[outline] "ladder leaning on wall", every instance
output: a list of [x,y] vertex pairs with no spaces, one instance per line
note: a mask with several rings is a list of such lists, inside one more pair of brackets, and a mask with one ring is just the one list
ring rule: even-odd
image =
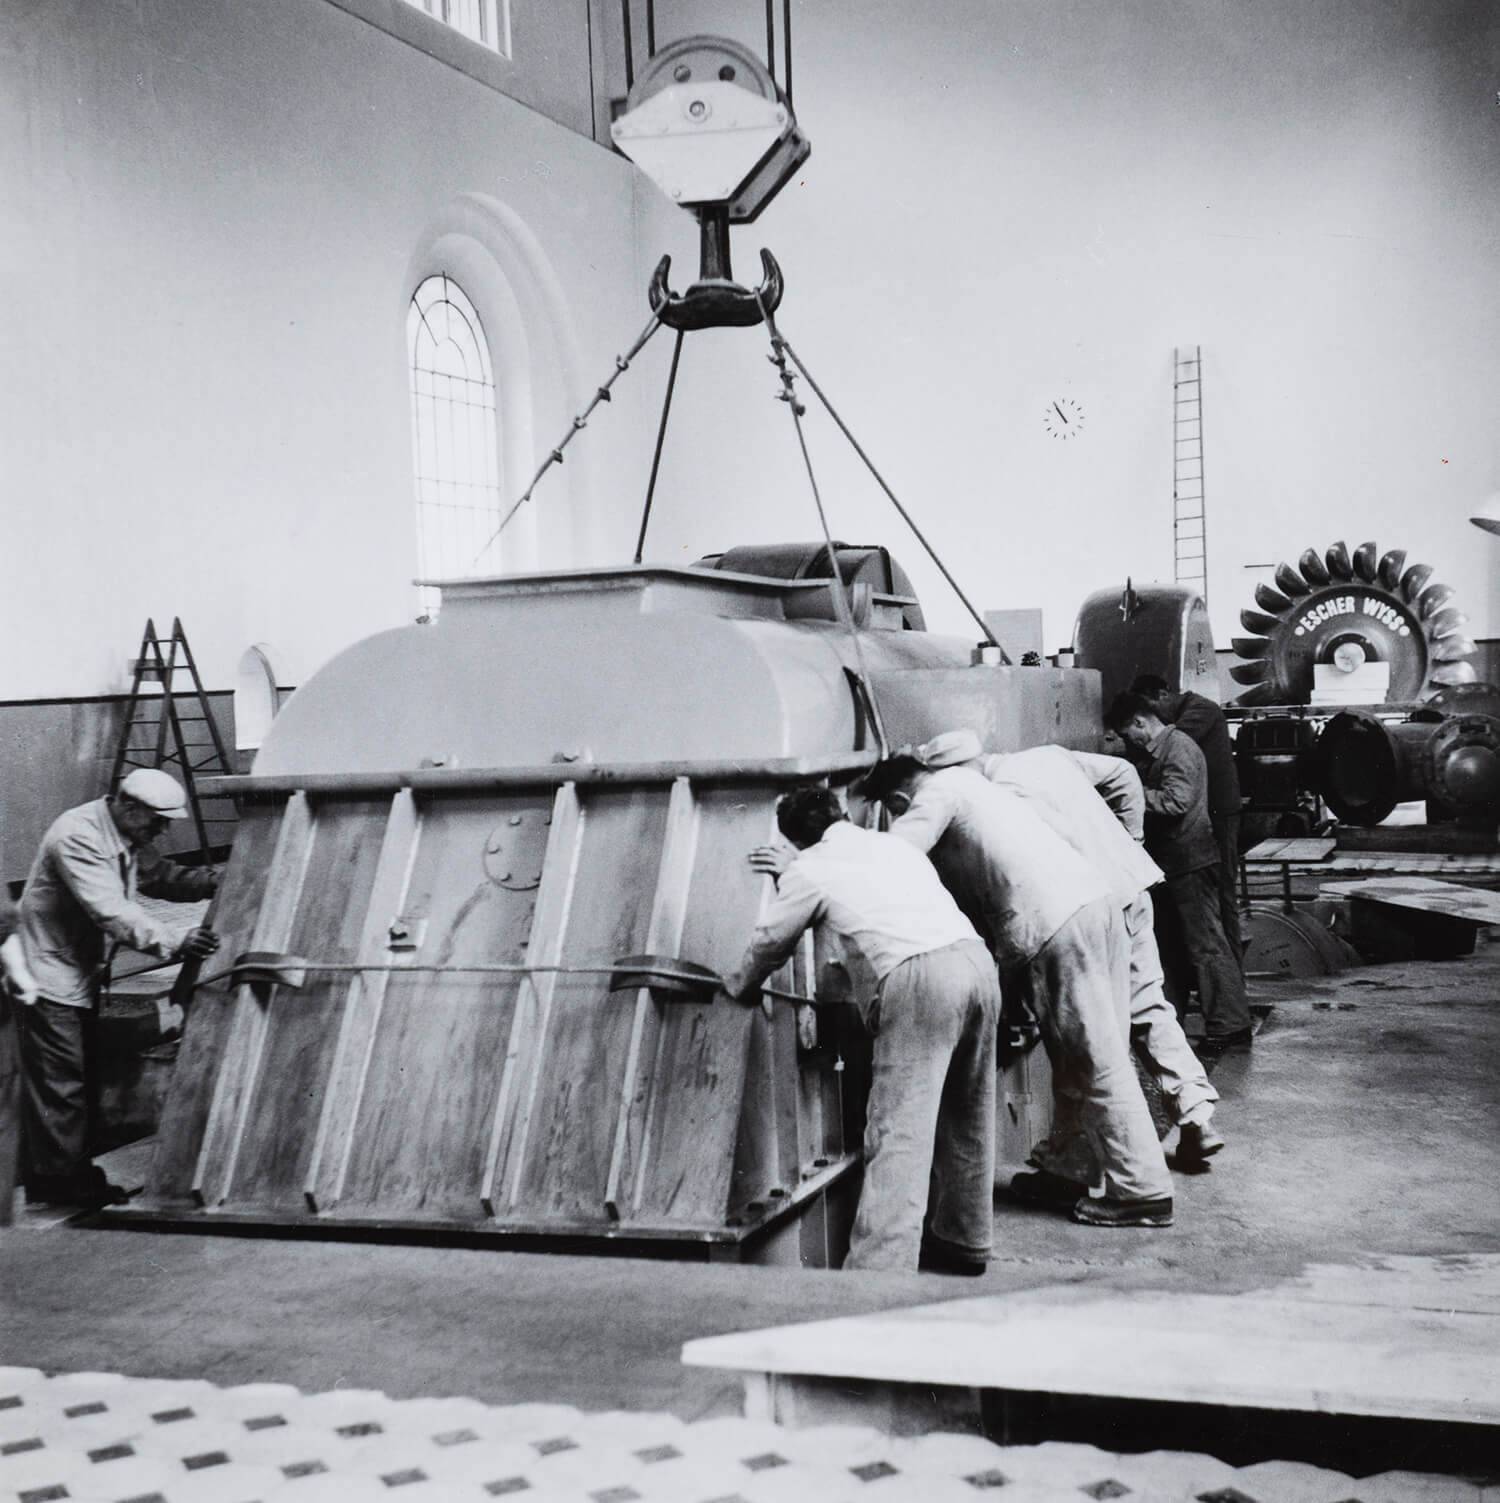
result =
[[160,768],[177,776],[184,788],[201,851],[207,856],[230,843],[237,820],[234,804],[227,798],[200,795],[195,781],[200,775],[219,776],[234,772],[225,743],[215,719],[179,618],[174,618],[169,637],[158,636],[153,620],[148,619],[134,666],[129,699],[109,783],[111,793],[132,767]]
[[1202,373],[1201,346],[1174,348],[1173,407],[1173,523],[1174,581],[1197,586],[1206,603],[1207,590],[1203,428],[1202,421]]

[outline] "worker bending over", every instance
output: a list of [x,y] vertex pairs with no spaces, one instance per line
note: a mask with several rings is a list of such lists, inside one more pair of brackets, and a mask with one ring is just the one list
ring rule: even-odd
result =
[[1025,1000],[1036,1017],[1054,1068],[1076,1083],[1084,1129],[1103,1176],[1103,1198],[1080,1195],[1071,1212],[1076,1221],[1099,1226],[1168,1226],[1172,1220],[1171,1184],[1160,1143],[1127,1050],[1128,965],[1122,917],[1105,881],[1024,801],[968,766],[930,770],[911,754],[898,754],[877,765],[862,787],[897,816],[890,832],[930,854],[942,878],[991,948],[1006,988]]
[[787,794],[777,805],[778,827],[798,853],[788,863],[770,847],[751,853],[752,865],[778,877],[778,889],[738,968],[725,979],[725,988],[737,1001],[754,1002],[761,984],[788,959],[805,929],[819,924],[851,954],[858,1004],[873,1041],[873,1070],[867,1110],[864,1179],[845,1267],[983,1273],[993,1237],[995,1043],[1000,997],[990,955],[925,858],[904,841],[851,825],[835,792],[814,786]]
[[1217,871],[1220,857],[1208,814],[1206,763],[1202,752],[1187,734],[1162,722],[1150,700],[1124,692],[1111,704],[1106,721],[1131,747],[1141,774],[1146,800],[1145,847],[1166,875],[1157,905],[1157,935],[1165,967],[1168,996],[1181,1011],[1195,979],[1205,1022],[1205,1048],[1217,1053],[1230,1046],[1251,1041],[1251,1020],[1242,972],[1222,924]]
[[19,1013],[22,1074],[22,1177],[29,1202],[109,1204],[125,1200],[125,1192],[110,1183],[89,1156],[89,1036],[112,949],[121,943],[164,959],[206,956],[218,948],[218,937],[208,928],[175,928],[161,923],[136,901],[137,892],[186,902],[212,895],[218,878],[215,868],[185,868],[150,849],[170,821],[188,816],[183,789],[169,774],[155,769],[135,769],[122,781],[116,793],[65,812],[47,829],[20,901],[20,933],[26,962],[37,991]]
[[[1179,1128],[1178,1163],[1198,1166],[1224,1146],[1211,1121],[1218,1094],[1186,1038],[1175,1010],[1164,994],[1162,968],[1154,934],[1150,890],[1164,875],[1143,849],[1145,799],[1136,769],[1123,759],[1047,745],[1016,752],[985,755],[975,731],[948,731],[915,749],[915,755],[929,768],[958,765],[971,767],[1022,799],[1104,879],[1122,912],[1129,953],[1129,1035],[1160,1086],[1168,1113]],[[1094,1182],[1098,1170],[1078,1116],[1076,1087],[1054,1072],[1055,1113],[1052,1130],[1033,1150],[1030,1161],[1040,1173],[1015,1176],[1010,1189],[1020,1197],[1056,1203]]]

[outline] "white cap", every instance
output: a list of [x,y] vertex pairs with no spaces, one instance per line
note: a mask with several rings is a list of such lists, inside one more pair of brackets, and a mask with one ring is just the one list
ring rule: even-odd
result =
[[983,751],[981,740],[977,733],[970,729],[960,729],[942,733],[915,748],[915,756],[924,766],[933,769],[957,765],[979,757]]
[[119,786],[118,792],[149,809],[158,816],[169,819],[185,819],[189,813],[184,792],[180,784],[167,773],[158,769],[136,768],[125,777]]

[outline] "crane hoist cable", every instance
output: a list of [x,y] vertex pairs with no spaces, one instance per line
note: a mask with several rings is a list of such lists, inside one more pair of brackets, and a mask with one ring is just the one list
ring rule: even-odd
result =
[[787,363],[785,342],[781,338],[772,310],[756,295],[770,340],[772,362],[778,370],[781,387],[778,397],[790,410],[824,540],[832,576],[830,592],[840,624],[849,635],[858,667],[857,681],[874,729],[881,760],[889,756],[890,747],[864,655],[862,641],[854,620],[853,610],[815,475],[802,423],[805,409],[795,393],[793,373]]
[[1010,660],[987,622],[969,600],[935,550],[838,413],[788,341],[781,337],[781,343],[786,355],[796,367],[893,506],[981,630],[985,641],[1000,649],[1002,661],[1009,664]]

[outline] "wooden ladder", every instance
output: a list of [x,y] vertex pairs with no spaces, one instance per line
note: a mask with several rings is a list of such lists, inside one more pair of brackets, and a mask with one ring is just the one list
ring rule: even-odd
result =
[[1174,581],[1197,586],[1206,603],[1207,591],[1201,346],[1174,348],[1173,413],[1173,525]]
[[201,851],[207,856],[230,843],[237,820],[233,802],[222,796],[200,796],[195,780],[200,776],[230,775],[233,770],[224,740],[213,715],[180,619],[174,618],[170,634],[163,639],[148,618],[134,666],[130,698],[116,751],[109,787],[113,792],[132,768],[147,767],[171,771],[182,781]]

